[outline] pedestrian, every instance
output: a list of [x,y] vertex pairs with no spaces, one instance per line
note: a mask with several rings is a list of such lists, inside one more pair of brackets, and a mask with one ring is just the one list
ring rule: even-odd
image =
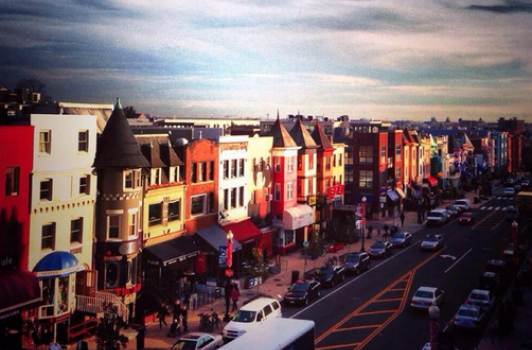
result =
[[370,239],[372,238],[373,227],[371,224],[367,226],[369,227],[367,228],[368,230],[367,238]]
[[229,310],[231,303],[231,296],[232,286],[230,282],[231,281],[227,281],[226,286],[225,284],[224,294],[226,306],[226,315],[229,314]]
[[137,332],[136,339],[137,350],[142,350],[144,349],[145,339],[145,327],[141,325]]
[[183,328],[183,333],[186,333],[188,330],[188,309],[187,304],[183,304],[182,306],[181,313]]
[[495,344],[495,340],[498,340],[498,345],[501,346],[502,344],[501,334],[498,321],[495,321],[492,327],[492,334],[491,341],[492,345]]
[[174,323],[176,319],[179,324],[181,313],[181,309],[180,300],[178,299],[176,299],[174,303],[173,313],[173,317]]
[[238,309],[238,303],[240,294],[239,291],[238,286],[235,284],[233,284],[233,287],[231,293],[231,299],[233,303],[232,311],[234,312],[235,311]]
[[404,226],[405,216],[404,212],[401,212],[400,216],[401,224],[401,228],[405,227]]
[[165,305],[163,304],[162,303],[158,312],[157,317],[159,320],[159,326],[161,330],[162,328],[162,324],[164,324],[166,326],[168,326],[165,320],[166,314],[167,316],[168,311]]
[[388,239],[388,232],[389,228],[388,224],[386,224],[383,226],[384,232],[384,240],[387,241]]

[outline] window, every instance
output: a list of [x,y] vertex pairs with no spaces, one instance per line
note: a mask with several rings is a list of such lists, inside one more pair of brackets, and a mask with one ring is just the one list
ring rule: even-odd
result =
[[214,197],[214,193],[212,192],[210,193],[208,193],[207,201],[207,210],[209,213],[213,213],[214,212],[216,207],[215,208]]
[[90,175],[86,175],[86,176],[80,178],[79,181],[79,193],[82,194],[89,195],[90,193]]
[[395,169],[395,180],[397,181],[401,181],[401,167],[399,166],[398,165]]
[[239,206],[242,207],[244,206],[244,188],[243,186],[239,188]]
[[150,204],[148,210],[148,215],[149,217],[148,222],[148,226],[153,226],[161,224],[161,216],[162,210],[160,202],[155,204]]
[[8,196],[14,196],[18,195],[19,185],[19,167],[8,167],[7,169],[6,167],[5,184],[5,195]]
[[208,179],[209,181],[213,181],[214,179],[214,161],[211,161],[209,167],[209,172]]
[[108,288],[113,288],[117,286],[118,284],[118,279],[119,273],[118,262],[113,261],[111,262],[106,262],[105,277],[105,287]]
[[381,164],[385,164],[386,162],[386,148],[385,146],[381,146],[380,157],[380,162]]
[[108,218],[108,238],[111,239],[118,239],[120,238],[120,234],[121,216],[119,215],[109,215]]
[[153,180],[152,185],[160,185],[161,183],[161,169],[159,168],[155,169],[152,169]]
[[127,189],[133,189],[134,187],[134,172],[131,170],[125,170],[124,173],[124,188]]
[[51,223],[44,225],[42,228],[41,249],[44,250],[49,250],[47,249],[54,250],[55,248],[55,223]]
[[193,183],[197,183],[197,163],[192,163],[191,170],[191,182]]
[[199,162],[201,163],[197,163],[198,170],[197,171],[198,178],[198,182],[202,182],[206,181],[206,163],[204,162]]
[[134,179],[135,188],[137,188],[141,187],[141,170],[139,169],[133,171]]
[[78,151],[83,152],[88,152],[89,146],[89,134],[87,130],[83,131],[78,132]]
[[303,193],[304,181],[306,180],[302,179],[299,179],[298,181],[297,192],[297,196],[299,197],[303,197]]
[[280,200],[281,198],[281,194],[280,185],[281,184],[277,183],[273,186],[275,187],[274,190],[274,200]]
[[41,131],[39,134],[39,152],[43,153],[47,153],[50,154],[51,152],[51,131],[49,130],[47,131]]
[[168,203],[168,221],[175,221],[180,219],[180,202],[179,200],[175,200]]
[[172,168],[171,169],[171,182],[179,182],[180,180],[179,171],[179,167],[174,167]]
[[335,153],[333,156],[333,167],[336,167],[337,161],[337,156]]
[[281,166],[280,157],[274,157],[274,161],[275,165],[274,166],[274,170],[277,172],[281,171]]
[[138,217],[137,212],[133,213],[129,213],[128,224],[128,236],[135,236],[138,234],[137,223],[138,222],[137,217]]
[[360,163],[372,163],[373,161],[373,147],[371,146],[361,146],[359,150],[359,157]]
[[315,191],[314,186],[314,181],[315,179],[313,178],[309,178],[308,181],[308,189],[307,187],[308,193],[309,195],[313,195]]
[[310,153],[308,157],[309,159],[309,164],[308,168],[309,170],[313,170],[314,168],[315,160],[315,156],[317,156],[313,153],[311,153],[311,155]]
[[238,160],[234,159],[232,160],[231,161],[231,178],[236,178],[237,174],[237,161]]
[[343,156],[341,153],[339,156],[339,166],[343,166]]
[[126,284],[131,285],[136,285],[137,283],[138,260],[138,257],[135,257],[135,258],[127,260],[127,271]]
[[238,162],[238,173],[239,177],[243,177],[244,175],[244,166],[245,160],[243,159],[239,159]]
[[236,188],[232,188],[231,191],[231,208],[236,208],[237,204],[237,192],[236,194],[237,189]]
[[223,161],[223,169],[224,179],[228,179],[229,177],[229,162],[230,161],[227,160]]
[[331,170],[331,157],[329,156],[330,157],[325,157],[325,162],[326,170]]
[[373,185],[373,171],[369,170],[361,170],[360,173],[359,186],[362,187],[367,188],[371,188]]
[[396,157],[399,158],[401,157],[401,145],[396,145]]
[[228,189],[224,189],[223,207],[225,210],[229,209],[229,191]]
[[290,182],[286,183],[287,187],[286,185],[287,191],[287,195],[286,199],[288,200],[292,200],[293,198],[293,182]]
[[46,200],[51,201],[52,199],[53,185],[53,180],[51,179],[47,179],[40,182],[40,200]]
[[76,218],[78,219],[71,220],[71,224],[70,241],[71,244],[81,244],[82,242],[83,230],[83,218]]
[[289,172],[293,172],[294,170],[294,157],[290,156],[291,157],[286,157],[287,165],[287,171]]
[[199,195],[197,196],[191,197],[191,215],[200,215],[205,214],[206,210],[206,196],[204,193],[203,195]]

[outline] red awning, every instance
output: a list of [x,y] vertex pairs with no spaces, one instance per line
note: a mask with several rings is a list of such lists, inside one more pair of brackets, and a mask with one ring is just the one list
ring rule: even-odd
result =
[[434,187],[438,185],[438,180],[434,177],[431,176],[425,179],[429,184],[432,187]]
[[41,302],[41,297],[39,283],[37,277],[31,273],[15,270],[3,272],[0,278],[0,319],[7,318],[20,312],[26,310],[39,306]]
[[247,219],[242,221],[225,225],[221,227],[225,232],[229,232],[230,229],[234,235],[234,239],[243,244],[249,243],[254,241],[260,238],[261,234],[262,234],[259,228],[252,223],[250,219]]

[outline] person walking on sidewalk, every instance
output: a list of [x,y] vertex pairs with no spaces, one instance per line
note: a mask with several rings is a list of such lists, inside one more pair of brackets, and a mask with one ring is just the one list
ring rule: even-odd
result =
[[181,313],[183,328],[183,333],[186,333],[188,330],[188,311],[187,304],[183,304],[181,309]]
[[224,291],[225,302],[226,310],[225,315],[229,314],[229,309],[231,305],[231,295],[232,289],[233,289],[231,284],[230,281],[227,281]]
[[231,293],[231,297],[233,304],[232,310],[233,312],[237,310],[238,308],[238,303],[240,294],[239,291],[238,286],[235,284],[234,283]]
[[158,312],[157,317],[159,320],[159,326],[161,330],[162,328],[162,324],[164,324],[166,326],[168,326],[165,320],[166,314],[167,316],[168,311],[165,305],[163,304],[162,303]]
[[369,239],[373,238],[372,237],[373,227],[370,223],[370,225],[368,225],[367,230],[368,228],[368,233],[366,238]]
[[404,227],[405,215],[403,211],[402,211],[400,215],[401,224],[401,228],[403,228]]

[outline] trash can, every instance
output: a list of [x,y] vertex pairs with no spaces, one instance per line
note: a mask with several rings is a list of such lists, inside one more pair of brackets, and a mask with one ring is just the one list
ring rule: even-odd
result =
[[299,271],[297,270],[292,270],[291,275],[291,284],[295,283],[299,278]]

